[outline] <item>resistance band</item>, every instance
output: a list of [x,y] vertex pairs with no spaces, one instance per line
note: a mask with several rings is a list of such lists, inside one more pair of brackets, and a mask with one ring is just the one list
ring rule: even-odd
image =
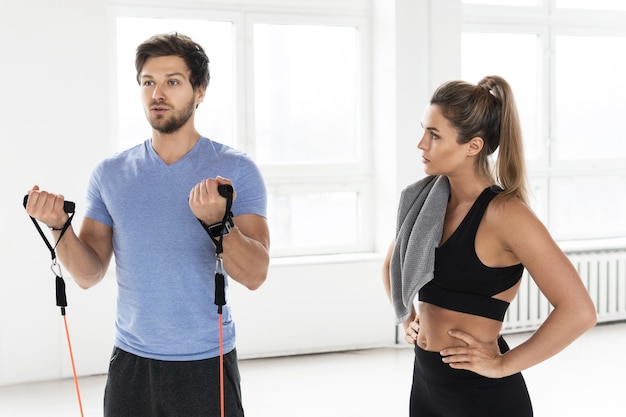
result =
[[[56,304],[61,310],[61,314],[63,318],[70,357],[76,393],[81,417],[85,416],[84,415],[79,386],[69,331],[66,315],[67,300],[64,281],[60,264],[57,262],[55,249],[71,223],[75,213],[75,204],[70,201],[64,201],[64,212],[70,214],[62,229],[56,244],[53,247],[46,237],[36,219],[30,216],[37,230],[51,253],[51,269],[56,278]],[[26,207],[28,199],[28,194],[23,199],[23,206]]]
[[[217,186],[219,194],[227,200],[225,212],[221,222],[213,225],[207,225],[199,219],[198,219],[211,238],[216,247],[215,293],[214,300],[214,304],[218,306],[219,326],[219,361],[220,383],[220,405],[221,417],[225,416],[224,384],[223,341],[223,328],[222,307],[226,304],[225,289],[225,277],[222,260],[223,246],[222,241],[228,226],[232,226],[232,214],[231,210],[233,198],[233,189],[231,185],[227,184],[222,184]],[[217,225],[217,232],[214,231]]]
[[[215,293],[214,298],[214,304],[218,306],[219,326],[219,355],[220,389],[220,408],[221,416],[225,417],[224,384],[223,322],[222,307],[226,304],[225,289],[225,277],[222,258],[223,248],[222,240],[226,230],[227,225],[232,225],[232,214],[231,210],[233,198],[233,189],[231,185],[223,184],[218,186],[218,193],[227,200],[225,212],[221,222],[217,224],[219,229],[214,238],[214,233],[210,226],[198,219],[211,238],[216,247]],[[51,268],[56,278],[56,300],[64,320],[66,334],[77,396],[81,417],[84,417],[83,409],[73,353],[66,316],[67,299],[61,267],[56,258],[56,247],[70,225],[75,213],[75,204],[70,201],[64,201],[64,211],[70,215],[62,228],[57,243],[53,247],[46,237],[36,219],[31,216],[34,225],[50,251],[52,261]],[[22,200],[25,208],[27,204],[28,195]]]

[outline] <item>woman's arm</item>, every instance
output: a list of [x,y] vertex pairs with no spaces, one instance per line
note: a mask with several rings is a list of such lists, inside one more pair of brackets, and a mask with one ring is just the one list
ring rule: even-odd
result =
[[[415,344],[416,342],[419,330],[419,319],[413,306],[409,318],[402,323],[404,333],[405,341],[410,344]],[[384,260],[382,268],[383,288],[384,287],[388,297],[391,302],[390,273],[390,267],[391,259],[395,246],[395,240],[391,242]]]
[[539,288],[554,308],[547,318],[528,340],[503,355],[495,354],[468,334],[454,330],[449,334],[466,342],[468,347],[444,349],[441,354],[448,357],[444,360],[459,369],[468,369],[489,377],[503,377],[517,373],[549,358],[561,351],[596,323],[595,307],[577,272],[569,260],[552,238],[545,227],[528,207],[516,199],[498,203],[497,208],[489,211],[489,229],[502,244],[503,250],[508,251],[523,264]]
[[501,236],[507,248],[511,250],[525,267],[541,291],[554,308],[545,321],[528,340],[505,355],[502,364],[503,374],[512,374],[534,365],[557,354],[590,328],[596,324],[597,319],[594,305],[574,266],[552,238],[546,228],[526,206],[514,200],[505,204],[506,213],[502,213],[501,223],[507,218],[508,231]]

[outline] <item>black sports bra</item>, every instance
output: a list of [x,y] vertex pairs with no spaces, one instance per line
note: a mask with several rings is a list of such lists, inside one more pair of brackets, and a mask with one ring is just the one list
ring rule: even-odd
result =
[[504,267],[489,267],[483,264],[478,257],[475,250],[475,243],[476,233],[487,207],[493,198],[502,190],[497,187],[489,187],[482,192],[458,227],[443,245],[435,249],[435,263],[434,278],[419,291],[419,300],[447,309],[493,319],[502,322],[509,306],[508,302],[492,297],[512,287],[518,282],[522,275],[524,267],[520,264]]

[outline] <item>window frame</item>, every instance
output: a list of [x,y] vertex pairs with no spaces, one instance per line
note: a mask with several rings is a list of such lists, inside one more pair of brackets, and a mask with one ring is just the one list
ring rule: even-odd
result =
[[[547,41],[549,34],[546,29],[525,23],[510,23],[504,22],[488,23],[464,22],[462,32],[485,33],[528,34],[537,36],[538,41],[537,50],[537,59],[538,87],[540,90],[538,97],[539,103],[536,104],[545,108],[545,103],[549,103],[549,92],[548,73],[544,69],[549,58],[549,49]],[[538,158],[526,161],[527,167],[529,171],[533,171],[540,170],[549,164],[550,153],[548,137],[549,127],[548,116],[540,111],[538,112],[539,118],[537,125],[537,132],[542,135],[542,139],[537,143],[540,149]],[[472,82],[476,82],[479,80],[466,80]]]
[[[259,164],[264,176],[269,194],[276,193],[305,191],[318,192],[353,191],[359,194],[357,213],[359,236],[355,244],[334,245],[331,234],[326,245],[293,250],[285,247],[272,249],[272,257],[283,257],[374,252],[374,231],[370,226],[374,221],[372,197],[373,179],[371,126],[368,122],[371,113],[370,32],[369,20],[362,16],[282,14],[264,13],[246,13],[246,37],[250,43],[255,24],[280,24],[338,26],[356,27],[357,33],[357,67],[360,72],[358,81],[357,136],[359,143],[358,159],[353,163],[301,164]],[[254,50],[253,47],[247,49],[247,73],[246,82],[249,87],[247,105],[247,131],[244,140],[246,149],[254,149],[254,72],[253,68]]]
[[[316,193],[339,191],[353,191],[358,193],[357,217],[358,221],[358,236],[353,244],[334,244],[330,234],[327,245],[294,249],[277,247],[275,242],[270,252],[273,258],[318,255],[329,255],[359,253],[370,253],[375,251],[374,232],[374,211],[373,204],[374,172],[372,150],[371,103],[371,29],[369,16],[361,1],[354,1],[350,8],[345,5],[330,7],[330,3],[320,2],[318,11],[296,5],[275,7],[261,0],[251,7],[237,5],[227,8],[209,3],[204,5],[192,4],[178,7],[150,6],[111,6],[109,10],[112,38],[112,50],[117,51],[115,26],[117,17],[132,17],[152,19],[180,19],[225,21],[233,23],[234,48],[233,55],[235,72],[234,79],[235,88],[234,111],[235,124],[233,128],[234,146],[255,159],[256,149],[254,134],[254,44],[253,33],[254,25],[258,23],[355,27],[357,36],[357,65],[358,77],[357,123],[358,157],[354,163],[303,164],[288,164],[274,165],[257,163],[264,177],[268,194],[280,192],[295,193],[309,190]],[[116,105],[110,116],[114,125],[112,137],[112,150],[119,150],[118,133],[120,128]],[[113,86],[117,85],[117,64],[114,58],[111,63]],[[118,103],[117,88],[112,93],[112,103]]]
[[[583,172],[587,175],[597,175],[599,171],[605,174],[613,174],[625,172],[624,167],[625,162],[624,158],[595,158],[583,160],[576,160],[558,159],[556,150],[557,142],[551,140],[550,165],[557,170],[561,170],[565,172],[574,172],[578,173]],[[574,28],[563,24],[555,25],[550,31],[550,44],[549,49],[556,52],[556,47],[557,37],[562,36],[577,37],[575,36],[600,38],[605,37],[622,37],[626,42],[626,14],[625,17],[625,28],[599,27],[595,24],[582,28]],[[553,62],[551,68],[550,75],[550,85],[555,88],[557,80],[556,67],[556,63]],[[550,114],[556,116],[556,93],[551,91],[551,103]],[[550,138],[556,138],[556,123],[550,125]]]
[[[557,36],[615,36],[626,37],[626,12],[605,10],[584,10],[556,8],[556,0],[544,0],[540,6],[534,7],[499,6],[462,4],[462,32],[534,33],[540,35],[543,66],[540,70],[539,78],[544,86],[541,96],[543,117],[539,131],[543,134],[544,152],[539,161],[531,161],[527,164],[531,193],[531,200],[538,203],[538,215],[549,229],[558,213],[554,213],[551,200],[555,198],[551,190],[556,180],[592,177],[626,177],[625,158],[594,158],[582,161],[557,160],[554,147],[556,143],[554,118],[556,114],[556,93],[555,88],[556,74],[554,54],[558,52],[555,45]],[[591,232],[577,234],[571,231],[552,234],[559,241],[578,241],[586,239],[609,240],[626,233],[626,224],[617,224],[615,234]]]

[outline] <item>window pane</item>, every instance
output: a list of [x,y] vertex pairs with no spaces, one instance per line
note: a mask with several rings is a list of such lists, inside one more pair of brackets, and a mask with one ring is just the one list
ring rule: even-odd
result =
[[626,2],[623,0],[556,0],[556,6],[559,8],[585,9],[594,10],[626,10]]
[[126,149],[149,138],[152,133],[143,111],[134,63],[136,47],[151,36],[158,33],[179,32],[189,36],[203,47],[210,60],[211,79],[204,102],[200,104],[195,117],[196,127],[201,134],[222,143],[233,144],[235,139],[234,122],[234,66],[232,32],[232,23],[211,21],[156,19],[125,17],[118,17],[117,22],[118,104],[119,136],[119,149]]
[[359,210],[358,203],[359,194],[356,192],[296,193],[286,194],[268,194],[268,218],[270,228],[272,232],[272,251],[287,253],[296,253],[304,248],[308,249],[307,253],[327,253],[339,247],[354,246],[358,243],[359,218],[357,214]]
[[500,6],[513,6],[534,7],[542,5],[542,0],[462,0],[462,3],[467,4],[493,5]]
[[556,59],[555,78],[556,100],[556,136],[555,153],[558,160],[581,160],[622,158],[626,151],[626,142],[622,134],[621,122],[624,116],[624,98],[626,91],[626,38],[567,36],[557,36],[556,41]]
[[551,179],[550,218],[549,223],[551,232],[559,239],[609,238],[626,236],[626,194],[617,190],[626,190],[626,178],[611,176],[598,176],[596,177],[566,178],[555,178]]
[[354,162],[358,156],[357,124],[358,82],[357,59],[357,30],[353,27],[254,24],[255,131],[256,157],[260,164],[325,163]]
[[464,32],[462,36],[462,78],[467,81],[475,83],[487,75],[500,75],[508,81],[514,93],[518,108],[523,130],[525,151],[527,160],[536,160],[542,156],[541,117],[542,113],[540,83],[538,76],[538,36],[534,34],[482,33],[474,33]]

